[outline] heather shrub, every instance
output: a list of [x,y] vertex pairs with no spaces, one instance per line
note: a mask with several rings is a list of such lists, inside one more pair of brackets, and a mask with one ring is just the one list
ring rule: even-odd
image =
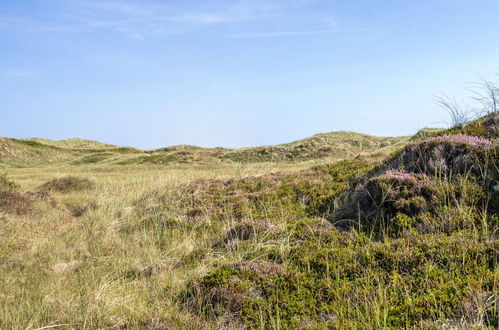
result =
[[401,214],[411,217],[429,210],[433,207],[432,203],[436,202],[442,195],[436,182],[423,174],[408,173],[400,170],[391,170],[369,179],[365,184],[358,187],[352,192],[339,210],[335,216],[339,219],[352,219],[349,221],[337,221],[336,225],[341,228],[348,228],[356,225],[360,228],[370,231],[379,231],[386,232],[388,229],[393,232],[399,232],[404,225],[396,221]]
[[30,203],[28,198],[16,191],[7,187],[0,186],[0,212],[3,212],[13,214],[19,214],[24,213],[28,211],[30,207]]
[[427,201],[430,202],[438,197],[438,188],[435,182],[434,182],[424,175],[419,175],[398,171],[389,171],[381,175],[373,178],[369,180],[364,190],[367,195],[365,199],[370,198],[370,204],[360,208],[365,211],[374,208],[383,211],[377,216],[394,215],[398,213],[404,213],[408,215],[413,215],[427,210],[428,206]]
[[[498,289],[494,274],[497,263],[496,251],[499,247],[496,241],[474,239],[465,232],[448,236],[440,234],[413,235],[384,242],[372,241],[366,235],[335,231],[325,236],[302,236],[301,240],[291,246],[288,256],[284,261],[270,254],[265,254],[257,261],[249,260],[219,267],[191,285],[185,296],[189,306],[206,317],[222,319],[241,328],[258,328],[276,324],[283,328],[419,328],[422,321],[432,325],[438,320],[460,320],[471,324],[479,322],[485,326],[497,327],[497,316],[494,304],[497,300],[494,294]],[[483,309],[480,314],[468,312],[477,306]]]
[[402,151],[394,157],[387,161],[387,166],[391,168],[398,168],[410,172],[423,173],[432,176],[445,176],[449,177],[459,174],[468,174],[477,176],[483,173],[487,170],[484,166],[493,166],[492,162],[488,164],[484,160],[491,154],[497,152],[497,146],[489,140],[483,138],[464,135],[443,135],[445,136],[432,137],[409,145]]
[[42,190],[31,190],[23,193],[23,196],[29,200],[31,202],[35,202],[39,201],[48,203],[49,204],[54,207],[57,206],[57,201],[50,196],[49,192]]
[[62,178],[54,179],[42,185],[40,189],[48,191],[53,191],[65,193],[80,191],[91,189],[96,185],[93,182],[87,179],[83,178],[74,177],[70,176],[71,177],[66,177]]
[[344,194],[344,202],[334,214],[336,227],[349,228],[355,227],[360,230],[378,234],[398,236],[412,229],[422,233],[449,232],[467,228],[473,228],[487,231],[487,223],[498,208],[498,197],[499,163],[497,143],[483,137],[460,134],[433,136],[409,145],[355,183],[350,185],[350,190]]
[[242,328],[245,324],[254,327],[258,324],[259,318],[266,317],[262,315],[269,307],[275,310],[280,308],[279,312],[285,319],[282,326],[296,326],[299,322],[298,317],[303,313],[308,313],[307,309],[313,308],[310,304],[315,302],[310,286],[309,280],[277,263],[266,261],[244,261],[239,263],[220,267],[212,273],[203,278],[191,288],[187,294],[190,304],[200,308],[207,317],[228,317],[233,319],[231,323],[239,323]]
[[489,140],[485,138],[477,136],[473,136],[461,134],[454,135],[442,135],[438,136],[430,137],[422,141],[416,142],[415,145],[419,145],[433,142],[454,143],[468,145],[476,148],[480,148],[485,150],[489,150],[494,147],[493,143]]

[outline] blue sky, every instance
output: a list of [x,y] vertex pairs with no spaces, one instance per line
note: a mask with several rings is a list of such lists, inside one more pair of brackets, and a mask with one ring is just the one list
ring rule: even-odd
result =
[[0,0],[0,135],[21,138],[37,136],[56,139],[79,137],[144,148],[153,148],[177,144],[238,147],[283,143],[323,132],[342,130],[352,130],[375,135],[403,135],[415,133],[422,126],[443,126],[446,114],[435,105],[434,96],[442,91],[460,98],[464,96],[462,87],[481,76],[488,78],[499,68],[499,41],[498,1],[430,0],[415,1],[375,0],[338,1],[334,0],[199,0],[143,1],[93,0]]

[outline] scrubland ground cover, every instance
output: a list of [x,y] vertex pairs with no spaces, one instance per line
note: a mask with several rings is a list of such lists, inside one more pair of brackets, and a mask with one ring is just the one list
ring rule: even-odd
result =
[[235,160],[190,165],[179,162],[122,161],[113,163],[77,162],[72,157],[59,157],[66,162],[35,167],[7,167],[0,179],[0,329],[53,327],[58,328],[232,329],[251,328],[268,329],[497,328],[499,292],[498,115],[493,114],[468,125],[443,132],[433,131],[396,145],[397,150],[388,155],[385,146],[378,145],[382,152],[352,153],[344,160],[312,157],[284,163],[282,155],[272,156],[272,147],[250,151],[263,157],[262,162],[247,162],[240,153],[231,153]]

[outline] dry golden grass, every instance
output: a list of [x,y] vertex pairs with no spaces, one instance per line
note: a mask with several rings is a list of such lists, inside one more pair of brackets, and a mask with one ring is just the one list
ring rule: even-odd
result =
[[[55,191],[50,195],[57,203],[56,207],[44,201],[36,201],[31,212],[22,215],[0,214],[0,328],[36,328],[51,326],[79,329],[125,325],[139,327],[179,327],[206,328],[206,324],[181,308],[178,297],[189,281],[200,278],[218,265],[241,260],[247,251],[212,251],[210,245],[216,238],[232,227],[232,222],[213,224],[209,218],[196,229],[181,226],[167,230],[140,230],[142,218],[137,213],[137,202],[150,192],[161,191],[164,196],[171,196],[168,217],[179,218],[182,213],[174,199],[185,186],[197,179],[228,179],[310,167],[314,162],[290,165],[274,164],[231,165],[199,167],[183,165],[169,167],[139,166],[63,166],[11,169],[7,170],[8,176],[20,185],[20,191],[34,190],[53,178],[75,176],[89,179],[96,184],[95,189],[65,193]],[[194,250],[206,253],[203,263],[194,267],[184,267],[181,261]],[[149,206],[153,211],[156,206],[152,200]],[[79,207],[81,212],[72,212]],[[205,230],[201,226],[211,227]]]

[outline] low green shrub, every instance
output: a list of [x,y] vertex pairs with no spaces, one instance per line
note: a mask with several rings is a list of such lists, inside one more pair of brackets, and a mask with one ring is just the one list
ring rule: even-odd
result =
[[478,240],[465,232],[449,235],[415,235],[385,242],[376,242],[363,235],[353,235],[348,232],[334,231],[324,237],[310,236],[294,245],[286,261],[247,261],[221,267],[192,285],[187,295],[191,305],[196,304],[196,310],[209,317],[234,317],[251,329],[271,324],[278,324],[283,328],[298,328],[308,326],[315,328],[411,328],[420,326],[422,322],[436,323],[440,320],[464,320],[472,324],[479,322],[487,326],[497,326],[497,311],[493,301],[498,300],[494,294],[499,288],[497,282],[497,253],[499,246],[498,241]]

